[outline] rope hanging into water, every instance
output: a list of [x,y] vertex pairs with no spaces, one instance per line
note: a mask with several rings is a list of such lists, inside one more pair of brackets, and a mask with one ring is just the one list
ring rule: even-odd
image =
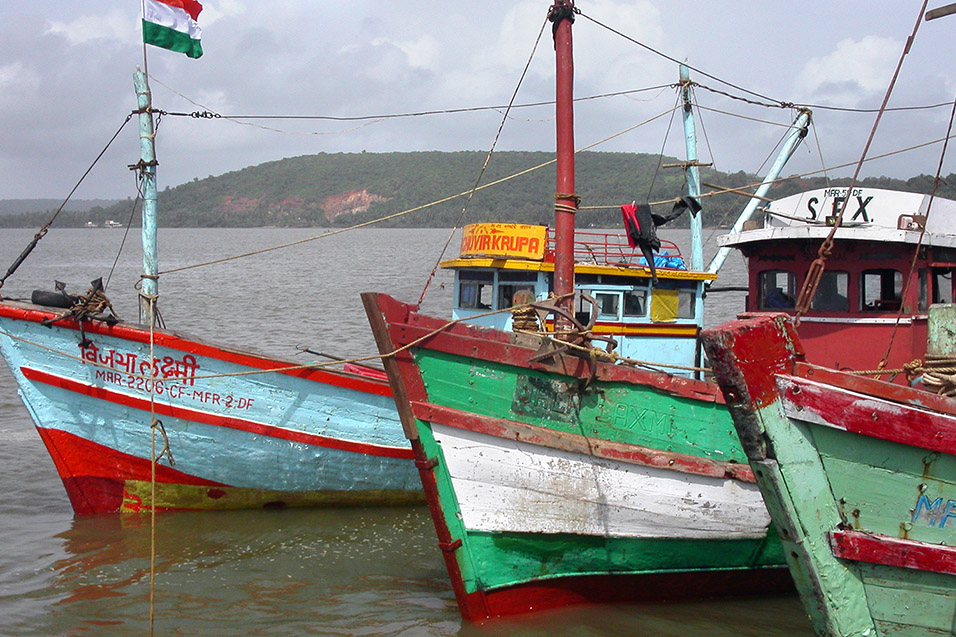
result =
[[[148,383],[149,389],[150,416],[150,543],[149,590],[149,624],[152,631],[154,617],[156,556],[156,467],[157,463],[156,444],[156,437],[157,425],[160,421],[156,417],[155,391],[157,372],[156,366],[152,365],[152,382]],[[149,353],[151,361],[155,360],[155,315],[156,295],[149,295],[148,299],[149,335]],[[166,449],[168,449],[168,439],[163,427],[163,435],[166,440]]]

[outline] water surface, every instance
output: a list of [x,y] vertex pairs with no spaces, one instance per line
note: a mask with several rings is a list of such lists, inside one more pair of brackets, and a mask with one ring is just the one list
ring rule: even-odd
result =
[[[414,507],[164,514],[156,517],[155,624],[157,634],[214,635],[277,634],[356,635],[720,635],[735,636],[810,635],[809,625],[795,596],[670,604],[619,605],[557,611],[479,626],[462,625],[426,508]],[[15,382],[4,364],[0,367],[0,633],[9,635],[144,634],[148,630],[151,526],[147,515],[74,517],[52,462],[16,394]],[[358,293],[383,290],[405,301],[417,301],[450,231],[432,229],[365,229],[254,257],[161,276],[160,307],[168,327],[228,345],[301,360],[296,345],[343,357],[375,353]],[[84,292],[93,278],[109,276],[124,230],[53,229],[3,289],[4,296],[27,297],[33,288],[52,289],[54,279],[66,282],[70,291]],[[278,229],[165,229],[160,231],[160,269],[176,268],[313,236],[321,231]],[[137,232],[131,233],[107,291],[120,317],[136,317],[135,283],[141,267]],[[441,316],[450,315],[451,276],[440,271],[431,283],[422,309]],[[0,229],[0,271],[5,271],[35,231]],[[708,325],[731,318],[742,302],[742,294],[713,294],[708,301]],[[736,258],[722,277],[727,284],[742,284],[742,260]],[[685,243],[686,231],[664,235]]]

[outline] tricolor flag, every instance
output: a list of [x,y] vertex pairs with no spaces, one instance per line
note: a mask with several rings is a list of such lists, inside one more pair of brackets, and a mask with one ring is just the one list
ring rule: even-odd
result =
[[200,40],[202,31],[197,22],[198,16],[203,6],[195,0],[143,0],[143,35],[145,43],[182,53],[192,58],[199,58],[202,54]]

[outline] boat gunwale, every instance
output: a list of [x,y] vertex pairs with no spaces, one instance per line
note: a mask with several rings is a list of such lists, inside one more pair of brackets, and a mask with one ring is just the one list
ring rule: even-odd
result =
[[630,366],[592,359],[582,352],[582,356],[554,351],[550,357],[553,362],[530,360],[542,354],[542,347],[560,346],[560,342],[546,337],[531,334],[510,332],[443,320],[417,312],[414,306],[392,299],[396,303],[402,305],[408,313],[406,321],[400,324],[393,321],[391,317],[386,319],[389,334],[396,347],[402,347],[423,338],[428,339],[428,349],[456,356],[469,351],[468,356],[483,360],[494,359],[503,364],[578,378],[592,378],[589,362],[595,363],[593,379],[605,382],[623,382],[642,385],[678,396],[702,402],[724,404],[724,399],[718,386],[714,383],[661,372],[647,371]]
[[[195,336],[163,329],[155,329],[152,334],[155,345],[174,350],[207,357],[230,363],[302,378],[306,380],[383,396],[391,396],[391,391],[386,381],[332,368],[313,368],[301,367],[302,363],[239,349],[199,339]],[[117,338],[130,342],[144,344],[150,344],[150,327],[141,324],[121,321],[111,326],[104,322],[96,320],[84,321],[81,325],[71,318],[63,318],[67,312],[20,301],[5,299],[0,301],[0,318],[37,323],[56,318],[55,326],[79,332]],[[282,369],[287,367],[300,367],[300,369]]]

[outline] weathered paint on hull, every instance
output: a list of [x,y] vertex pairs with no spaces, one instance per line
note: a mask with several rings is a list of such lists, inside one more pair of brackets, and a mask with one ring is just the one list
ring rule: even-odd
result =
[[151,464],[148,459],[128,455],[59,430],[37,428],[55,464],[75,512],[80,515],[111,512],[136,513],[148,511],[154,502],[157,510],[213,510],[326,506],[356,506],[420,504],[424,495],[418,490],[378,490],[374,489],[310,491],[306,490],[276,490],[236,487],[186,474],[162,463],[156,465],[156,488],[154,493],[151,475]]
[[58,316],[34,305],[0,302],[0,350],[17,380],[21,396],[53,458],[77,514],[148,509],[151,495],[150,432],[151,412],[161,421],[165,437],[157,430],[157,454],[168,441],[169,451],[157,463],[156,507],[164,509],[208,509],[337,504],[398,504],[423,500],[409,449],[404,439],[388,387],[377,380],[328,371],[298,369],[275,371],[295,364],[214,346],[165,331],[156,332],[154,355],[150,361],[148,329],[134,325],[84,322],[82,333],[72,321],[58,321],[48,328],[39,321]]
[[802,364],[802,349],[791,324],[780,317],[732,323],[704,333],[704,341],[771,514],[779,530],[793,576],[817,635],[952,635],[956,627],[956,537],[951,519],[956,517],[956,401],[906,387]]
[[542,339],[461,325],[446,327],[445,322],[413,313],[412,308],[385,295],[363,296],[380,350],[385,354],[415,341],[415,345],[386,361],[405,430],[411,441],[462,616],[475,620],[578,602],[706,597],[783,590],[790,586],[779,544],[725,410],[718,402],[715,385],[597,363],[592,378],[589,360],[559,353],[534,362]]

